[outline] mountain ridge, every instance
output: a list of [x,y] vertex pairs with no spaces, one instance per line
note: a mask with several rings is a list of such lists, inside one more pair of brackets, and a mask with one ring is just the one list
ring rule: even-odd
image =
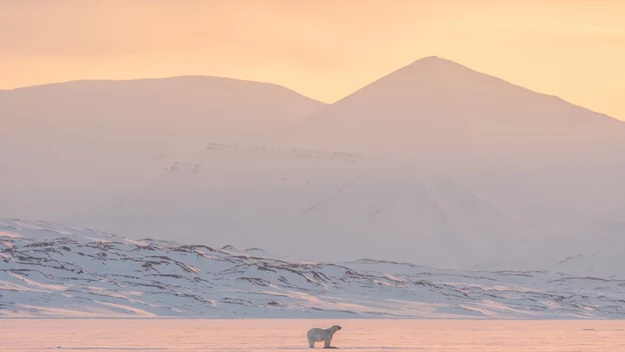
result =
[[430,55],[415,60],[410,63],[393,70],[347,94],[347,95],[340,98],[332,102],[327,103],[328,107],[341,101],[349,97],[355,93],[369,86],[373,85],[388,76],[405,71],[420,65],[437,65],[444,64],[448,67],[452,67],[456,70],[461,69],[476,74],[488,77],[488,78],[523,90],[527,92],[558,100],[576,107],[598,115],[602,115],[610,119],[625,123],[625,120],[616,118],[606,113],[591,109],[582,105],[576,104],[557,95],[545,92],[538,91],[533,89],[496,76],[488,73],[482,72],[460,63],[437,55]]
[[410,63],[396,69],[374,80],[338,99],[330,102],[317,99],[303,94],[292,88],[278,83],[222,76],[195,74],[190,74],[156,77],[114,79],[100,78],[96,78],[74,79],[70,80],[29,85],[6,89],[0,89],[0,92],[8,92],[25,89],[66,84],[77,82],[116,82],[139,81],[147,81],[166,80],[190,78],[207,78],[231,80],[235,81],[264,84],[276,86],[289,90],[297,94],[328,106],[336,103],[346,98],[357,91],[374,83],[388,75],[409,67],[415,64],[431,61],[446,62],[483,75],[487,76],[533,93],[557,99],[574,106],[621,122],[625,122],[625,120],[620,119],[603,112],[591,109],[582,105],[572,102],[554,94],[538,91],[532,88],[520,85],[513,82],[488,73],[482,72],[460,63],[444,57],[436,55],[430,55],[416,59]]
[[0,89],[0,92],[12,92],[32,89],[51,88],[55,86],[69,85],[73,84],[90,83],[94,84],[101,83],[121,83],[144,82],[169,81],[182,80],[197,79],[221,81],[230,81],[255,84],[272,86],[287,90],[305,98],[309,99],[322,105],[327,105],[328,103],[307,96],[291,88],[275,83],[238,78],[234,78],[222,76],[202,75],[182,75],[158,77],[139,78],[117,79],[96,78],[88,79],[75,79],[71,80],[45,83],[19,87],[8,89]]

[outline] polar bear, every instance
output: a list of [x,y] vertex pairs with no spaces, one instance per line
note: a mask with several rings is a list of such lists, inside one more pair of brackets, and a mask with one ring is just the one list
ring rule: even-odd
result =
[[310,329],[307,333],[307,337],[309,344],[309,348],[314,348],[315,341],[316,342],[324,341],[324,348],[332,348],[330,344],[334,334],[338,331],[342,329],[342,327],[337,325],[333,325],[333,326],[327,329],[318,328],[314,328]]

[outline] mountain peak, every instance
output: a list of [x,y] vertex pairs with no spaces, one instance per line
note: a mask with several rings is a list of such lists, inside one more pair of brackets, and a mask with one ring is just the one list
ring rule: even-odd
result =
[[415,61],[386,75],[303,121],[302,133],[290,137],[294,145],[311,148],[323,147],[352,152],[375,151],[413,155],[417,154],[439,163],[448,154],[465,161],[469,157],[481,158],[485,156],[504,155],[516,157],[534,155],[541,160],[548,154],[560,161],[565,154],[573,158],[580,153],[605,153],[615,155],[609,150],[623,150],[623,128],[615,124],[616,120],[598,119],[599,115],[547,95],[538,93],[438,56],[428,56]]
[[409,64],[395,71],[400,71],[403,69],[410,68],[429,69],[436,68],[448,70],[449,69],[460,69],[469,71],[476,72],[463,65],[448,59],[442,57],[436,56],[428,56],[416,60]]
[[429,56],[418,59],[413,62],[413,64],[424,63],[450,63],[461,66],[460,65],[452,61],[445,58],[433,55]]
[[445,83],[453,85],[461,84],[464,82],[480,80],[480,81],[489,80],[493,80],[504,84],[504,81],[495,77],[489,75],[472,69],[468,67],[448,59],[436,56],[429,56],[417,60],[397,70],[386,76],[387,77],[402,75],[413,78],[417,77],[421,79],[434,80],[428,84],[437,83]]
[[448,59],[437,56],[428,56],[417,60],[382,77],[342,100],[348,100],[365,92],[369,92],[377,98],[387,95],[402,96],[407,94],[411,96],[408,100],[412,101],[417,90],[425,93],[441,89],[448,94],[457,89],[473,91],[476,87],[495,86],[495,92],[503,85],[511,87],[515,86],[495,77],[474,70]]

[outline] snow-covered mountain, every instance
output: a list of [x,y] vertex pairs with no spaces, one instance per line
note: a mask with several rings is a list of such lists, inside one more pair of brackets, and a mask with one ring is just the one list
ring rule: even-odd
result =
[[[616,226],[625,220],[625,123],[605,115],[593,112],[553,96],[540,94],[438,57],[427,57],[397,70],[292,126],[283,136],[290,146],[319,150],[328,150],[367,155],[376,155],[403,163],[405,168],[414,171],[405,182],[402,196],[411,199],[401,207],[415,219],[427,213],[419,203],[430,198],[436,207],[433,215],[410,224],[412,236],[421,240],[410,244],[415,248],[432,236],[484,256],[510,256],[496,242],[519,248],[519,240],[566,242],[566,237],[591,236],[593,226],[613,229],[612,235],[624,235]],[[397,170],[386,165],[378,165],[389,174],[398,174]],[[453,257],[465,257],[467,253],[455,249]],[[391,234],[396,232],[390,220],[387,224]],[[384,186],[370,183],[370,190]],[[424,189],[426,194],[417,194],[417,188]],[[474,248],[479,241],[482,251]],[[346,232],[344,227],[335,232]]]
[[625,265],[617,250],[622,243],[625,215],[625,123],[549,96],[531,91],[443,59],[433,57],[419,60],[386,76],[328,107],[272,85],[193,78],[123,82],[81,82],[0,93],[0,112],[11,128],[0,127],[0,184],[7,185],[0,196],[0,216],[47,220],[98,229],[131,238],[174,239],[184,244],[204,243],[259,247],[276,254],[288,254],[304,260],[355,260],[362,257],[414,262],[444,269],[521,270],[570,270],[581,275],[617,275]]
[[9,317],[294,317],[389,318],[533,318],[625,318],[625,277],[584,277],[552,272],[438,270],[413,264],[367,259],[350,262],[322,263],[275,257],[257,248],[238,250],[233,247],[213,248],[203,245],[188,245],[151,239],[131,240],[106,233],[68,227],[52,223],[5,219],[0,221],[0,316]]
[[[180,149],[199,141],[201,146],[212,139],[251,138],[295,122],[321,109],[325,104],[278,85],[219,77],[199,76],[180,76],[167,78],[126,80],[89,80],[50,84],[0,91],[0,110],[3,128],[0,132],[4,143],[33,142],[39,139],[47,143],[70,143],[87,142],[82,146],[90,148],[108,142],[116,142],[127,148],[140,149],[143,144],[153,147]],[[48,146],[58,148],[59,144],[52,144]],[[15,147],[25,147],[19,143]]]
[[452,162],[464,164],[462,160],[469,159],[469,164],[487,164],[496,161],[504,166],[520,164],[525,166],[536,164],[548,165],[557,159],[562,163],[586,161],[600,163],[617,159],[623,162],[625,123],[608,116],[569,103],[557,97],[538,93],[439,57],[427,57],[394,71],[340,100],[322,109],[288,129],[284,137],[291,145],[316,149],[322,148],[356,153],[363,152],[392,154],[439,166]]
[[4,189],[0,198],[0,212],[3,216],[61,220],[64,216],[85,210],[110,199],[133,192],[160,176],[164,167],[158,161],[164,158],[204,149],[211,142],[220,141],[243,140],[252,143],[275,130],[295,122],[315,112],[326,104],[308,98],[286,88],[271,84],[215,77],[195,76],[185,76],[159,79],[77,81],[22,88],[0,92],[0,184],[11,184],[10,188]]

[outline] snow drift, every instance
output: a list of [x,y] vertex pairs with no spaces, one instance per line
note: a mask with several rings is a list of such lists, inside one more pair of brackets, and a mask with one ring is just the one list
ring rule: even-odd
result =
[[260,249],[213,248],[205,245],[187,245],[150,239],[132,240],[101,232],[73,228],[51,223],[4,219],[0,221],[0,316],[9,317],[183,317],[358,318],[506,318],[522,319],[561,318],[624,318],[625,281],[617,278],[583,277],[554,272],[488,271],[464,271],[438,270],[413,264],[369,259],[333,263],[311,262],[273,256]]

